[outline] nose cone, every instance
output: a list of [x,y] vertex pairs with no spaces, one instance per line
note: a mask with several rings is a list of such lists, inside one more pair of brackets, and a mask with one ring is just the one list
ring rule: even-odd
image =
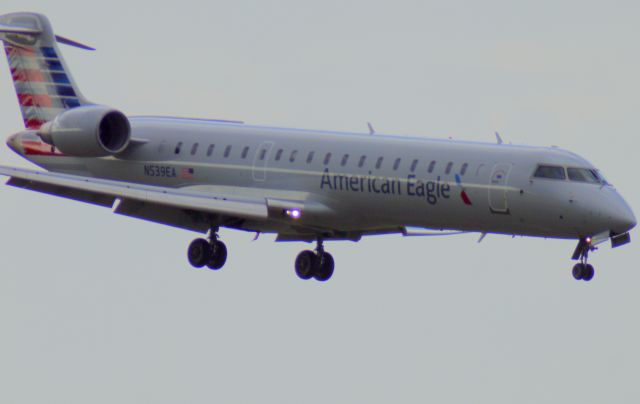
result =
[[627,210],[622,212],[618,215],[615,218],[618,227],[625,232],[629,231],[635,227],[637,223],[637,221],[631,209],[627,209]]
[[636,218],[630,207],[622,197],[618,197],[616,203],[610,205],[607,213],[609,217],[611,229],[610,230],[615,233],[620,234],[627,232],[636,226],[637,222]]

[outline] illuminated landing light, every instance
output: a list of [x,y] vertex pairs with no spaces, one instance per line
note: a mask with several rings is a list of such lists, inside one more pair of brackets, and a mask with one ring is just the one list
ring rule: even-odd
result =
[[592,239],[591,237],[587,237],[585,240],[587,244],[591,244],[592,240]]
[[298,209],[287,209],[285,212],[287,216],[288,216],[295,220],[295,219],[299,219],[301,216],[301,211]]

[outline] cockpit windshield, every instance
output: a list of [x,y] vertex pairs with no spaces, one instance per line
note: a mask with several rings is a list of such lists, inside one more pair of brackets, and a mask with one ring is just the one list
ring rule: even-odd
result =
[[590,168],[570,167],[566,168],[561,166],[539,164],[536,169],[533,176],[536,178],[552,179],[557,180],[567,180],[575,182],[580,182],[587,183],[608,185],[608,183],[600,173],[595,169]]
[[565,180],[566,178],[564,167],[559,166],[545,165],[539,165],[534,173],[534,177],[539,178],[555,179],[560,180]]
[[595,170],[583,168],[579,168],[569,167],[567,170],[568,178],[572,181],[582,182],[595,183],[599,184],[603,182],[602,181],[598,174]]

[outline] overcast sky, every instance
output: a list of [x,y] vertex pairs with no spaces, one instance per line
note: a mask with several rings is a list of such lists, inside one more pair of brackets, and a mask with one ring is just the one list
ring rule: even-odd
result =
[[[591,257],[597,273],[592,283],[574,281],[570,272],[575,241],[489,236],[479,245],[477,235],[420,239],[389,236],[326,244],[337,261],[335,276],[327,283],[299,281],[292,264],[303,243],[275,244],[271,235],[252,242],[253,234],[222,230],[230,254],[226,268],[218,272],[189,268],[185,248],[197,234],[114,215],[106,209],[0,186],[0,402],[7,403],[450,403],[636,403],[640,401],[639,251],[637,231],[632,244],[612,251],[607,244]],[[494,142],[496,129],[508,143],[557,145],[579,153],[601,168],[639,215],[638,169],[640,86],[640,3],[633,1],[388,1],[173,1],[1,1],[2,11],[37,11],[48,15],[57,33],[97,47],[96,53],[65,47],[61,50],[84,94],[93,101],[117,107],[126,113],[240,119],[255,124],[367,132],[367,120],[380,132]],[[7,136],[21,130],[21,119],[5,59],[0,60],[0,133]],[[31,167],[1,143],[0,164]]]

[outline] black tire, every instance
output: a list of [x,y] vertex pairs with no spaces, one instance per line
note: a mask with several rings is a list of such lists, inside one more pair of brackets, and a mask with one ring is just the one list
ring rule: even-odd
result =
[[201,238],[195,240],[190,243],[188,250],[188,258],[189,262],[193,267],[200,268],[204,266],[209,260],[211,255],[211,247],[207,240]]
[[317,263],[317,267],[313,276],[317,281],[324,282],[328,280],[332,277],[334,270],[334,260],[331,254],[325,252],[322,256]]
[[227,258],[227,249],[225,244],[221,241],[216,240],[211,246],[212,252],[209,260],[207,264],[208,269],[217,270],[221,268],[225,265]]
[[297,257],[295,263],[295,270],[298,277],[304,280],[307,280],[314,276],[316,265],[317,258],[315,253],[309,250],[305,250],[300,253]]
[[581,263],[578,263],[574,265],[572,272],[573,277],[577,280],[582,280],[585,272],[585,265]]
[[584,268],[582,276],[582,280],[586,281],[590,281],[594,277],[595,273],[594,267],[590,264],[586,264]]

